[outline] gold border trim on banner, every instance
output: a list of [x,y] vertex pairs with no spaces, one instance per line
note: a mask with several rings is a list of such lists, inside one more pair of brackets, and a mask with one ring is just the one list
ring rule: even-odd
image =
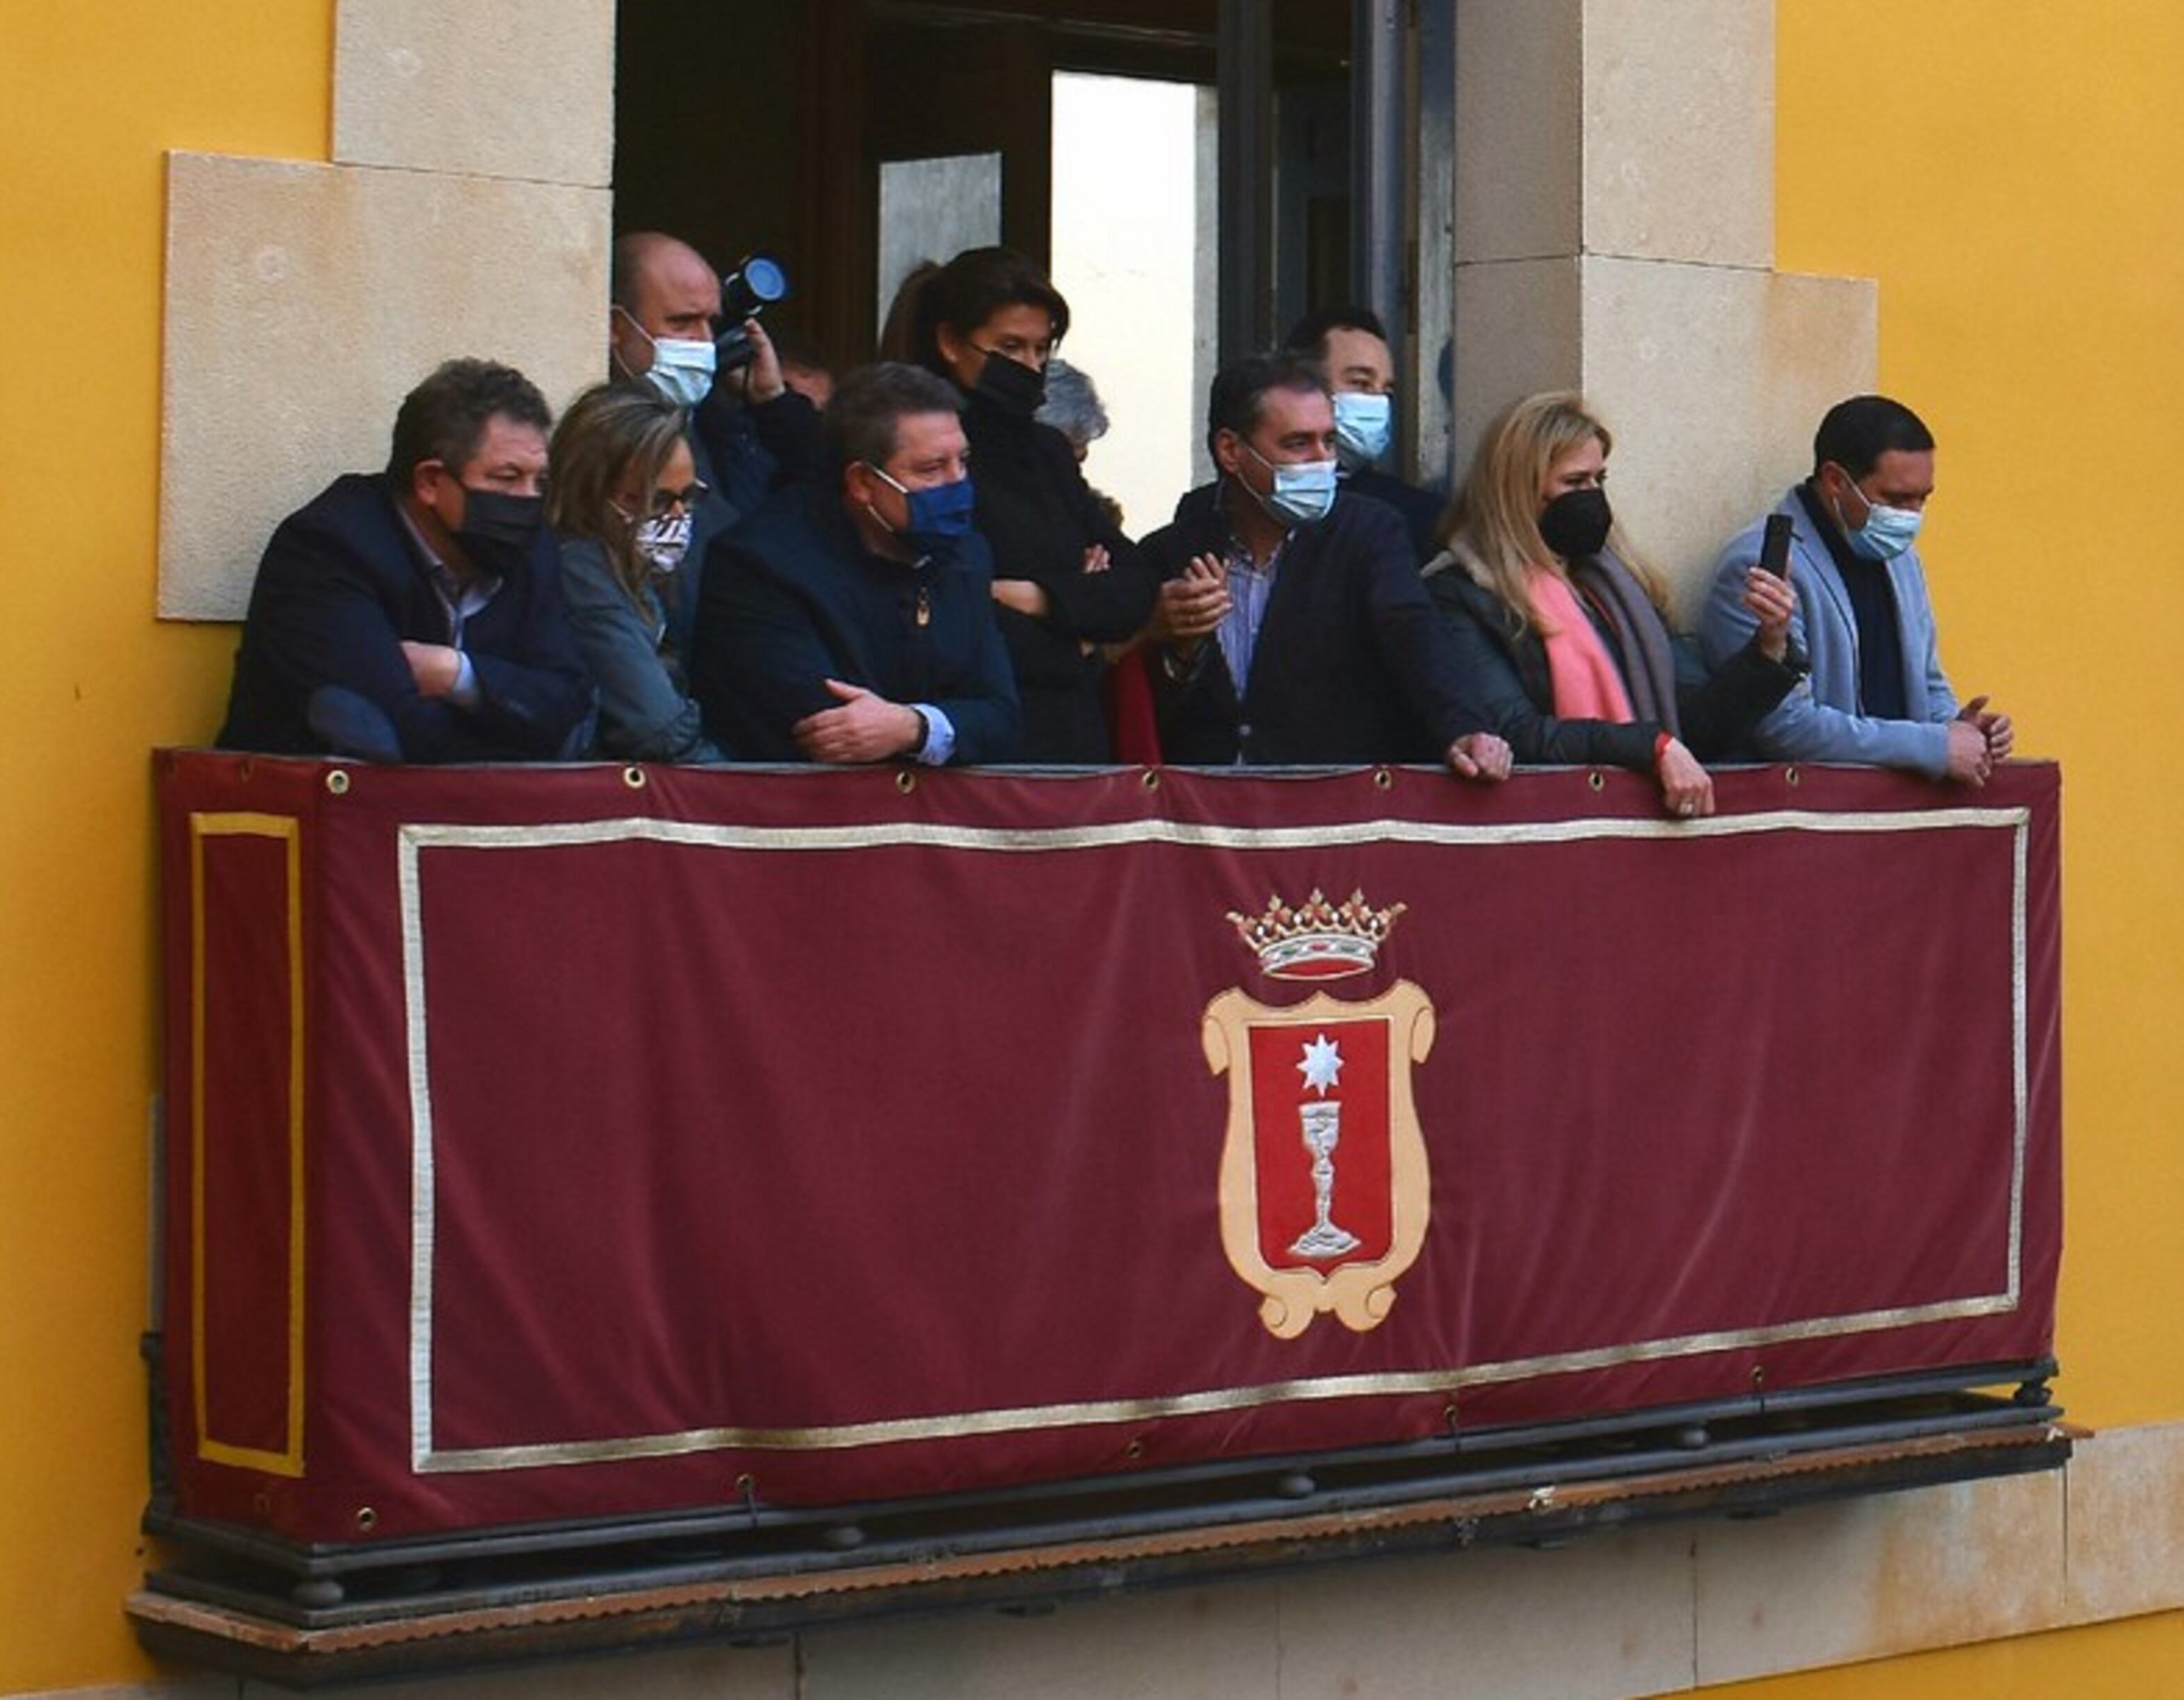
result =
[[1378,843],[1472,846],[1630,839],[1686,840],[1789,831],[1864,833],[2025,827],[2031,819],[2028,807],[1837,813],[1784,810],[1693,820],[1596,818],[1476,826],[1385,818],[1298,828],[1234,828],[1159,818],[1060,828],[1001,828],[883,821],[860,826],[771,828],[634,817],[519,826],[409,822],[399,828],[402,855],[428,848],[510,849],[561,847],[638,840],[755,852],[848,851],[913,846],[1028,855],[1150,844],[1234,850],[1302,850]]
[[[300,822],[292,817],[250,812],[198,812],[190,815],[192,1222],[191,1225],[192,1378],[198,1456],[201,1460],[300,1479],[304,1467],[305,1294],[305,1014]],[[285,844],[286,944],[289,1000],[288,1158],[289,1162],[287,1370],[284,1446],[279,1452],[215,1440],[209,1435],[206,1357],[206,1174],[205,1060],[207,1022],[204,876],[204,840],[228,837],[263,837]]]
[[1745,1330],[1726,1331],[1440,1371],[1393,1372],[1312,1379],[1164,1396],[995,1409],[808,1428],[724,1427],[620,1440],[536,1444],[430,1452],[417,1468],[426,1474],[640,1460],[727,1449],[811,1452],[1228,1413],[1268,1405],[1362,1397],[1439,1394],[1526,1379],[1805,1340],[1858,1334],[1925,1323],[2006,1313],[2016,1307],[2014,1296],[1998,1296]]
[[[811,1452],[1220,1413],[1286,1402],[1440,1394],[1508,1381],[2012,1313],[2020,1302],[2029,1096],[2027,952],[2030,808],[2009,807],[1856,813],[1777,811],[1688,822],[1602,818],[1496,826],[1464,826],[1388,819],[1301,828],[1248,828],[1154,820],[1084,828],[1014,829],[880,822],[850,828],[758,828],[634,817],[521,827],[410,822],[397,835],[413,1125],[410,1396],[412,1469],[423,1475],[636,1461],[723,1450]],[[1623,839],[1687,839],[1796,831],[1842,834],[1997,829],[2013,833],[2012,964],[2014,1129],[2006,1284],[2000,1292],[1754,1328],[1717,1331],[1454,1368],[1323,1377],[1157,1396],[972,1411],[809,1427],[719,1427],[616,1439],[440,1450],[433,1442],[432,1421],[433,1201],[432,1126],[426,1052],[420,856],[429,848],[515,850],[638,840],[743,851],[827,851],[913,846],[1024,855],[1150,843],[1224,850],[1297,850],[1383,842],[1465,846]]]

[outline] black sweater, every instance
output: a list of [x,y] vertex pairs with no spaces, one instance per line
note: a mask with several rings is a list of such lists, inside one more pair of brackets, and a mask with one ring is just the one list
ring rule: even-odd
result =
[[[1158,584],[1141,551],[1112,525],[1082,475],[1067,439],[1050,427],[1007,412],[973,393],[963,416],[976,493],[975,524],[992,549],[995,579],[1028,579],[1043,588],[1050,604],[1046,616],[1036,620],[997,605],[998,620],[1017,677],[1024,729],[1017,759],[1034,763],[1104,763],[1112,757],[1099,688],[1101,664],[1083,644],[1123,641],[1137,633],[1149,618]],[[1103,572],[1084,571],[1086,552],[1096,543],[1106,549],[1112,565]]]

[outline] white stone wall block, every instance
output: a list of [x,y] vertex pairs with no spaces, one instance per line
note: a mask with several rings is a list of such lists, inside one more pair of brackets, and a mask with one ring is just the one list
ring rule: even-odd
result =
[[1583,249],[1588,254],[1767,268],[1774,255],[1774,6],[1747,0],[1585,0],[1583,29]]
[[1696,1582],[1697,1680],[1702,1686],[2036,1632],[2062,1622],[2065,1601],[2063,1483],[2059,1471],[2000,1478],[1798,1511],[1756,1523],[1708,1524],[1699,1537]]
[[2086,1622],[2184,1608],[2184,1424],[2170,1423],[2104,1432],[2078,1442],[2066,1472],[2069,1514],[2069,1612],[2072,1621]]
[[[521,1665],[432,1678],[319,1690],[329,1700],[536,1700],[549,1693],[556,1700],[795,1700],[794,1649],[785,1641],[776,1647],[737,1651],[712,1646],[635,1656],[562,1659],[546,1665]],[[240,1700],[292,1700],[294,1691],[253,1681],[241,1684]]]
[[1508,404],[1535,391],[1580,387],[1584,376],[1581,261],[1568,258],[1457,265],[1455,285],[1453,452],[1450,488],[1460,488],[1479,437],[1492,417]]
[[1663,1528],[1584,1538],[1566,1547],[1540,1552],[1504,1547],[1298,1573],[1281,1584],[1282,1700],[1501,1700],[1514,1695],[1554,1695],[1557,1700],[1615,1700],[1687,1689],[1693,1668],[1691,1532]]
[[339,0],[337,14],[333,154],[335,162],[604,187],[610,184],[613,157],[615,0]]
[[1457,57],[1454,245],[1460,263],[1523,259],[1575,254],[1580,242],[1583,137],[1582,18],[1586,0],[1464,0],[1457,8]]
[[607,191],[493,179],[176,153],[170,157],[159,612],[168,618],[240,618],[261,549],[274,525],[340,472],[382,467],[394,413],[402,396],[441,360],[460,354],[500,359],[526,371],[557,410],[582,387],[603,376],[610,209]]
[[1274,1700],[1283,1663],[1276,1584],[1209,1586],[1062,1606],[1051,1614],[1021,1617],[986,1613],[901,1620],[809,1634],[802,1638],[803,1674],[798,1700]]

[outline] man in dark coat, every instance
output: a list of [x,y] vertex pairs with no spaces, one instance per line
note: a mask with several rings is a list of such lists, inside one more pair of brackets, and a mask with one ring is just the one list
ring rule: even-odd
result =
[[1149,659],[1165,759],[1197,765],[1442,761],[1463,776],[1500,778],[1509,770],[1508,747],[1482,726],[1467,697],[1446,631],[1428,598],[1401,519],[1385,505],[1338,491],[1332,404],[1317,369],[1293,357],[1251,357],[1215,378],[1209,410],[1209,446],[1221,477],[1189,500],[1188,517],[1145,538],[1143,547],[1164,575]]
[[835,393],[826,419],[840,469],[837,485],[788,488],[713,544],[704,579],[691,659],[692,682],[712,739],[742,759],[850,763],[908,759],[932,765],[1006,761],[1016,749],[1021,722],[1016,683],[994,615],[991,552],[970,524],[972,495],[957,391],[944,381],[907,365],[881,365],[851,376]]
[[[828,470],[819,414],[812,403],[788,382],[782,362],[760,321],[754,316],[737,326],[723,322],[722,275],[688,243],[659,231],[638,231],[619,237],[613,248],[608,320],[610,367],[616,381],[647,384],[688,410],[698,478],[706,488],[693,516],[693,532],[678,592],[665,610],[675,648],[687,653],[705,560],[713,538],[757,509],[772,491],[792,483],[822,481]],[[722,371],[720,351],[723,345],[746,348],[745,362]]]
[[397,419],[386,473],[345,476],[277,528],[263,557],[248,607],[220,744],[225,748],[428,762],[553,758],[581,753],[591,711],[592,689],[563,610],[554,544],[542,520],[549,410],[537,388],[515,370],[482,360],[449,360],[405,398]]

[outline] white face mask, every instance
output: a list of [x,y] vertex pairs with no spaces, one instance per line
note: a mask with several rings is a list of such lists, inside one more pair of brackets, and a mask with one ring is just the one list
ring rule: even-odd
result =
[[1355,392],[1338,392],[1332,399],[1339,458],[1345,467],[1352,470],[1373,464],[1387,453],[1392,437],[1392,399],[1389,395]]
[[654,362],[646,376],[668,399],[684,408],[694,408],[705,400],[713,385],[716,369],[716,347],[710,340],[654,339]]
[[685,409],[694,409],[703,402],[712,388],[716,370],[716,345],[709,340],[654,337],[627,310],[618,307],[615,309],[652,347],[652,365],[644,376],[667,399]]

